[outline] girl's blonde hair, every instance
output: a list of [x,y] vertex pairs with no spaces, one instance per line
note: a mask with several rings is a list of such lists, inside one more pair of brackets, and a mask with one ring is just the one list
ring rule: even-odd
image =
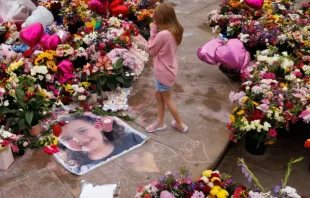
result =
[[167,2],[162,2],[164,3],[160,3],[155,9],[155,22],[157,26],[160,30],[167,30],[171,32],[171,33],[174,37],[178,45],[180,45],[182,41],[183,33],[184,30],[182,26],[179,22],[176,16],[175,10],[171,4]]

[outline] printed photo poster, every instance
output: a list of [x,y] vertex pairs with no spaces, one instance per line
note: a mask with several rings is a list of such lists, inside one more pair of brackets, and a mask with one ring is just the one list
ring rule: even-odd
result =
[[77,175],[82,175],[110,161],[143,145],[149,137],[139,132],[126,123],[122,120],[116,117],[102,117],[89,113],[80,115],[69,114],[60,116],[58,116],[58,121],[62,121],[66,124],[62,127],[62,131],[58,139],[59,141],[58,145],[59,149],[58,153],[54,154],[54,158],[66,169],[70,172]]

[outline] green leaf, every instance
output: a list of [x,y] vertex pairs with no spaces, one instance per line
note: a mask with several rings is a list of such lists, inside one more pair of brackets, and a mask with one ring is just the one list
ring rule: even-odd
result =
[[24,101],[18,100],[17,101],[18,105],[23,109],[26,109],[27,107],[26,103],[22,102]]
[[34,112],[32,111],[27,111],[25,115],[27,123],[31,126],[33,126],[31,124],[34,116]]
[[111,82],[107,82],[107,85],[112,91],[116,89],[116,84]]
[[1,106],[0,109],[0,117],[2,117],[2,116],[12,112],[11,110],[3,106]]
[[118,76],[116,78],[117,81],[123,84],[124,84],[124,79],[122,77]]
[[18,99],[22,101],[24,101],[25,94],[22,90],[18,89],[16,89],[16,95],[17,99]]
[[18,125],[20,130],[23,130],[25,127],[25,118],[21,118],[19,121],[19,124]]
[[113,66],[114,69],[117,70],[123,67],[123,59],[121,58],[119,58]]

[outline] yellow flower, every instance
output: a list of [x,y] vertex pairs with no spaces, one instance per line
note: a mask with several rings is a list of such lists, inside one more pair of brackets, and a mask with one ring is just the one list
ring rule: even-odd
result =
[[247,96],[243,98],[242,103],[246,103],[247,102],[249,98]]
[[203,176],[207,177],[211,177],[212,171],[210,170],[206,170],[203,172]]
[[217,177],[213,177],[211,180],[211,182],[217,181],[221,182],[221,179]]
[[285,68],[285,72],[290,72],[290,68]]
[[53,136],[54,141],[53,139],[53,145],[57,145],[58,143],[58,138],[55,136]]
[[87,89],[91,84],[92,83],[87,82],[83,82],[81,83],[83,87]]
[[57,70],[57,67],[54,61],[47,61],[46,64],[47,68],[53,71],[54,72],[58,71]]
[[40,89],[40,91],[39,91],[41,96],[45,98],[46,96],[47,98],[47,95],[44,89]]
[[44,145],[45,147],[48,146],[48,142],[45,142]]
[[71,94],[72,94],[74,90],[73,90],[71,85],[69,84],[65,85],[64,84],[65,91],[70,93]]
[[236,107],[233,109],[233,113],[237,111],[238,109],[238,107]]
[[229,119],[230,117],[230,122],[233,123],[235,122],[235,116],[234,115],[230,115]]
[[244,110],[239,110],[241,111],[237,112],[237,115],[243,115],[245,113]]
[[255,106],[259,106],[259,104],[257,102],[253,101],[252,100],[252,104]]
[[211,195],[216,196],[222,189],[222,188],[218,186],[215,186],[211,189],[210,193]]
[[226,190],[222,189],[217,195],[216,193],[217,198],[226,198],[230,195],[229,194]]

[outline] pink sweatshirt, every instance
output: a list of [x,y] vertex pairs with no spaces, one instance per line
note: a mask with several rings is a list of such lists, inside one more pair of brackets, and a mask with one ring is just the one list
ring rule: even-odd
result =
[[157,34],[157,29],[156,24],[152,24],[151,33],[148,43],[148,51],[153,57],[154,68],[155,78],[161,83],[166,86],[173,86],[175,83],[178,70],[177,55],[177,44],[172,34],[167,30],[162,31]]

